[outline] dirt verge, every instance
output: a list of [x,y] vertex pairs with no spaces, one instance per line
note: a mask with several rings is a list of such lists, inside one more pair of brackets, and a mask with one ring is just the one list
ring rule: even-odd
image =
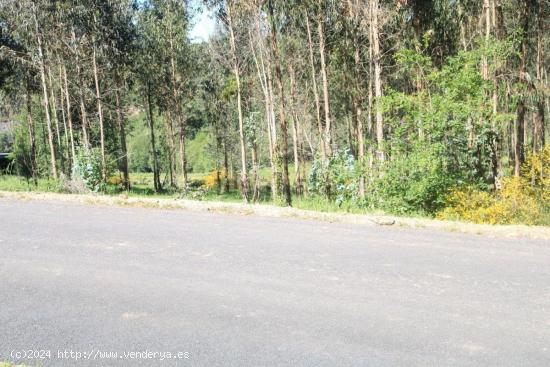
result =
[[127,197],[122,195],[118,196],[45,193],[25,192],[16,192],[0,191],[0,197],[23,200],[36,200],[70,202],[101,205],[130,206],[148,207],[166,209],[183,209],[197,211],[205,211],[225,213],[239,215],[253,215],[265,217],[282,217],[315,220],[330,222],[347,223],[375,226],[397,226],[438,230],[482,235],[493,237],[543,239],[550,239],[550,227],[518,225],[488,225],[449,221],[445,221],[421,218],[408,218],[404,217],[340,213],[329,213],[281,207],[270,205],[258,205],[190,200],[186,199],[144,198]]

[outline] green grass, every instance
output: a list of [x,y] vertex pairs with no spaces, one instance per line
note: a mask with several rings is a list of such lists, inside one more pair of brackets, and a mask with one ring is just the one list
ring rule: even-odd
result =
[[[187,195],[183,195],[180,190],[168,187],[158,193],[153,190],[153,173],[130,173],[131,189],[125,192],[119,185],[110,185],[100,194],[115,196],[123,194],[135,198],[159,198],[172,199],[185,198],[206,201],[234,203],[242,203],[243,199],[233,181],[229,192],[219,194],[215,188],[207,191],[195,189]],[[350,202],[346,202],[339,206],[335,202],[316,195],[305,197],[299,197],[293,194],[293,208],[320,212],[335,213],[373,214],[372,210],[364,208]],[[0,175],[0,191],[33,192],[55,192],[59,193],[66,192],[62,183],[52,179],[39,179],[37,186],[22,177],[11,175]],[[270,187],[271,172],[269,168],[262,168],[259,173],[261,187],[259,204],[276,204],[271,200]],[[190,173],[187,179],[197,188],[209,173]],[[177,183],[181,183],[183,177],[178,177]],[[292,168],[292,177],[294,172]]]
[[63,192],[63,187],[61,183],[57,180],[49,179],[39,179],[36,186],[32,181],[19,176],[10,175],[6,175],[0,174],[0,190],[5,191],[12,191],[21,192],[25,191],[40,192]]
[[[119,185],[109,185],[101,194],[113,196],[124,195],[136,198],[159,198],[172,199],[185,198],[206,201],[234,203],[242,203],[243,199],[234,182],[231,183],[229,192],[221,193],[215,188],[207,191],[196,189],[184,196],[180,190],[168,187],[159,192],[153,191],[153,173],[130,173],[131,189],[125,192]],[[331,213],[373,214],[372,210],[364,208],[352,203],[346,202],[339,206],[335,202],[316,195],[305,197],[299,197],[293,194],[293,207],[299,209]],[[11,175],[0,175],[0,191],[33,192],[66,192],[62,183],[52,179],[39,179],[37,186],[22,177]],[[259,204],[276,204],[271,200],[270,187],[271,172],[269,168],[263,168],[259,171],[261,188]],[[189,173],[188,179],[194,187],[198,187],[209,173]],[[176,182],[181,183],[183,177],[178,177]],[[293,177],[293,168],[291,172]]]

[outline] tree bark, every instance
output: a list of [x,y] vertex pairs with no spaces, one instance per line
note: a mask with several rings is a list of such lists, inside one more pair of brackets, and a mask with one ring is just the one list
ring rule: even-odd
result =
[[36,187],[38,183],[38,177],[36,157],[36,140],[35,135],[34,124],[32,114],[32,96],[31,89],[30,78],[31,77],[27,76],[26,83],[26,98],[27,120],[27,124],[29,133],[30,155],[30,164],[31,176]]
[[120,95],[120,90],[122,87],[121,82],[118,76],[116,76],[117,85],[115,89],[115,94],[116,114],[119,136],[119,141],[121,149],[122,156],[120,158],[119,165],[122,171],[123,175],[122,187],[126,190],[130,190],[130,183],[128,163],[128,155],[126,139],[125,122],[121,100]]
[[93,69],[94,78],[96,94],[96,98],[98,117],[99,121],[100,135],[100,143],[102,164],[101,165],[101,172],[103,181],[106,182],[107,178],[106,158],[105,147],[105,142],[104,125],[102,105],[97,65],[95,39],[92,41],[93,45],[93,51],[92,55]]
[[319,132],[319,140],[321,151],[321,156],[323,163],[326,159],[326,154],[324,140],[323,128],[321,119],[320,104],[320,99],[317,85],[314,58],[313,45],[308,13],[305,10],[306,31],[307,31],[309,54],[309,58],[311,69],[312,89],[313,89],[316,112],[316,119]]
[[385,159],[384,134],[384,126],[383,117],[380,104],[382,96],[381,64],[381,59],[379,37],[379,31],[378,27],[379,21],[379,0],[371,0],[371,29],[373,45],[374,82],[375,96],[375,101],[374,105],[376,112],[376,130],[377,152],[378,161],[383,162]]
[[[518,98],[517,109],[517,115],[515,123],[514,136],[514,176],[519,177],[521,173],[521,166],[524,162],[525,158],[524,146],[525,122],[526,109],[525,100],[523,93],[520,93]],[[526,82],[527,42],[527,34],[529,27],[529,5],[527,0],[521,8],[520,12],[521,16],[522,35],[520,57],[519,80],[519,84],[526,90]]]
[[76,157],[75,143],[74,138],[72,119],[71,106],[70,102],[67,75],[66,69],[65,65],[62,66],[63,74],[64,90],[65,94],[66,112],[69,131],[70,144],[71,150],[71,156],[72,164],[74,165]]
[[291,206],[292,202],[289,179],[288,162],[288,133],[285,108],[285,100],[283,82],[277,37],[277,32],[275,22],[273,5],[273,1],[269,0],[268,7],[271,29],[271,47],[275,71],[276,81],[280,99],[279,104],[279,115],[282,138],[282,145],[279,145],[278,150],[282,163],[282,175],[283,193],[285,197],[286,205]]
[[241,94],[240,73],[238,61],[236,53],[236,44],[233,26],[233,21],[232,14],[231,3],[230,0],[227,4],[227,18],[230,36],[230,47],[233,65],[233,71],[236,83],[237,93],[237,108],[238,112],[239,134],[241,157],[241,190],[243,197],[246,202],[250,202],[249,191],[249,186],[247,168],[246,143],[242,107]]
[[295,189],[297,195],[302,195],[303,193],[302,170],[300,154],[301,154],[300,124],[297,111],[296,110],[295,82],[295,73],[292,64],[289,64],[290,89],[291,107],[293,119],[293,145],[295,180]]
[[325,57],[325,40],[323,22],[321,12],[318,17],[318,24],[319,52],[320,56],[321,68],[321,72],[323,92],[325,126],[324,137],[325,151],[327,156],[331,156],[332,152],[331,130],[332,130],[330,113],[329,92],[327,72],[326,62]]
[[545,119],[544,92],[540,90],[544,88],[544,82],[543,78],[545,54],[544,53],[544,21],[542,13],[543,12],[541,0],[537,0],[536,3],[537,25],[536,34],[537,45],[536,66],[536,70],[537,90],[534,125],[533,148],[533,152],[536,153],[543,149],[545,145]]
[[[353,101],[357,138],[357,155],[360,167],[359,188],[359,197],[363,199],[365,196],[365,178],[363,173],[364,169],[363,167],[365,154],[364,131],[362,115],[363,94],[360,75],[361,75],[361,64],[360,51],[361,47],[357,28],[353,32],[354,60],[355,82],[355,92],[353,95]],[[361,4],[359,0],[354,4],[349,0],[350,15],[355,22],[359,22],[359,15],[357,12],[360,8]]]
[[148,109],[148,123],[150,131],[150,136],[151,146],[153,159],[154,189],[156,193],[161,190],[160,178],[158,164],[156,148],[155,140],[154,125],[154,117],[152,104],[151,97],[151,88],[148,84],[147,89],[146,101]]
[[271,172],[271,192],[273,197],[277,197],[277,168],[275,162],[275,143],[274,134],[273,105],[270,87],[271,89],[271,81],[264,62],[264,48],[263,37],[260,28],[260,11],[256,16],[256,24],[255,29],[256,39],[259,48],[258,57],[256,54],[253,38],[251,32],[249,32],[249,39],[254,61],[257,71],[258,76],[264,97],[264,102],[265,116],[269,148],[269,153]]
[[187,162],[186,153],[186,149],[185,142],[186,144],[185,124],[182,119],[180,126],[179,139],[180,159],[180,163],[183,179],[183,190],[187,190],[188,182]]
[[[84,85],[81,70],[80,62],[78,52],[75,45],[75,61],[76,71],[79,83],[79,100],[81,119],[82,136],[85,150],[88,151],[90,147],[90,142],[89,135],[87,129],[87,115],[85,103],[85,98],[83,89]],[[76,44],[76,36],[73,28],[72,31],[72,42]]]
[[43,104],[45,112],[47,127],[48,137],[48,141],[50,152],[50,159],[52,175],[56,180],[58,176],[57,169],[55,147],[52,129],[52,124],[49,107],[50,105],[48,95],[47,84],[46,79],[45,60],[42,45],[42,39],[40,34],[35,5],[33,2],[33,12],[37,42],[39,61],[39,65],[41,80],[43,95]]
[[57,113],[57,102],[55,96],[55,89],[52,80],[52,72],[50,66],[47,69],[48,89],[49,87],[50,96],[49,100],[51,105],[51,115],[54,128],[55,126],[55,131],[57,146],[57,152],[56,152],[60,159],[60,166],[61,172],[65,172],[64,161],[64,156],[62,151],[61,134],[59,125],[59,121]]

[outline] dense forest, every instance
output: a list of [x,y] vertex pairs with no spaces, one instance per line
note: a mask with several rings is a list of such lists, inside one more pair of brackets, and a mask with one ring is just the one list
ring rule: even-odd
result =
[[[271,201],[290,206],[297,200],[321,200],[340,206],[405,214],[412,213],[492,223],[550,224],[550,149],[547,144],[549,106],[548,59],[550,1],[540,0],[210,0],[191,2],[180,0],[0,0],[0,105],[2,118],[17,121],[10,136],[2,136],[2,146],[11,153],[10,172],[37,184],[41,179],[57,180],[73,191],[81,183],[92,192],[114,186],[130,192],[134,172],[150,172],[152,191],[188,194],[197,189],[192,173],[206,174],[198,185],[221,195],[237,189],[245,202]],[[188,35],[198,11],[210,11],[216,19],[217,30],[206,42],[192,42]]]

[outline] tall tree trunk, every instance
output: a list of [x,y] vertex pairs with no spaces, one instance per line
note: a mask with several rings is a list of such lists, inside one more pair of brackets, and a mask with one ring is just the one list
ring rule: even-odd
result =
[[100,135],[101,160],[101,172],[103,181],[106,182],[107,178],[106,160],[105,145],[104,123],[101,96],[98,73],[96,55],[96,51],[95,38],[92,42],[93,44],[93,51],[92,55],[93,69],[94,78],[96,94],[96,98],[98,117],[99,121]]
[[277,153],[278,142],[275,109],[275,97],[273,87],[272,67],[270,57],[266,57],[266,79],[268,92],[268,96],[270,120],[270,132],[272,143],[272,158],[274,163],[272,167],[272,178],[271,182],[272,190],[272,198],[277,198],[279,195],[279,190],[281,186],[282,178],[282,174],[278,162],[278,151]]
[[[496,74],[493,73],[492,78],[494,85],[494,92],[492,96],[493,108],[493,118],[491,124],[491,132],[492,134],[490,143],[491,155],[491,180],[495,188],[499,169],[499,150],[496,130],[495,119],[497,111],[496,101]],[[485,48],[489,47],[492,26],[494,22],[492,21],[491,16],[493,12],[493,8],[490,0],[484,0],[483,6],[485,31]],[[483,79],[489,80],[489,60],[485,51],[482,56],[481,71]],[[477,173],[482,176],[482,172]]]
[[49,107],[50,106],[47,87],[46,74],[45,59],[42,44],[42,39],[40,33],[36,12],[35,4],[33,2],[33,12],[37,42],[38,47],[39,65],[43,95],[43,104],[45,112],[48,136],[48,143],[50,151],[50,159],[52,175],[56,180],[58,176],[57,171],[56,157],[54,139],[52,129],[52,124]]
[[31,174],[35,187],[38,183],[38,177],[36,157],[36,142],[34,126],[33,118],[32,113],[32,98],[30,76],[27,76],[26,83],[26,99],[27,119],[27,123],[29,134],[30,156],[30,166]]
[[180,163],[183,179],[182,177],[183,185],[183,190],[187,190],[188,182],[187,162],[186,149],[186,139],[185,124],[183,118],[180,125],[179,138],[180,159]]
[[227,122],[224,126],[223,147],[223,157],[224,177],[225,181],[224,182],[224,193],[228,193],[230,190],[230,175],[229,177],[230,171],[229,158],[228,145]]
[[331,132],[332,128],[331,123],[328,82],[327,71],[325,56],[325,40],[323,22],[321,14],[319,14],[317,23],[318,23],[319,52],[320,56],[321,68],[321,72],[323,92],[325,126],[324,137],[326,155],[331,156],[332,152],[332,145]]
[[55,95],[55,89],[52,80],[52,72],[50,66],[47,69],[48,89],[49,87],[50,96],[49,100],[51,105],[51,114],[53,125],[55,129],[56,140],[57,144],[57,154],[60,159],[60,166],[61,172],[65,172],[64,157],[62,149],[61,134],[59,125],[59,121],[57,113],[57,103]]
[[288,206],[292,205],[291,191],[290,188],[288,164],[288,133],[285,108],[285,100],[283,82],[277,37],[277,32],[274,15],[273,1],[269,0],[268,5],[269,16],[271,28],[271,48],[273,59],[278,92],[279,92],[279,115],[282,138],[282,144],[277,148],[282,162],[282,175],[283,193],[285,197],[285,201]]
[[65,105],[64,101],[65,95],[63,83],[63,77],[62,68],[60,60],[58,60],[59,94],[59,104],[61,109],[63,126],[64,134],[64,141],[65,151],[64,155],[68,161],[68,166],[66,171],[67,175],[71,175],[71,169],[73,160],[71,154],[70,146],[69,141],[69,134],[67,120],[67,115],[65,111]]
[[[353,101],[357,140],[357,155],[360,166],[359,188],[358,191],[360,199],[365,197],[365,178],[363,173],[364,169],[365,146],[364,139],[364,131],[362,114],[363,94],[361,82],[361,64],[360,51],[361,47],[357,27],[353,32],[354,62],[355,86],[355,93],[353,93]],[[348,0],[351,18],[356,22],[359,22],[359,12],[361,8],[361,1],[357,0],[354,4],[351,0]]]
[[265,120],[266,120],[267,133],[269,146],[269,153],[271,172],[271,192],[273,197],[277,197],[277,167],[275,161],[275,144],[274,133],[273,108],[270,87],[271,89],[271,81],[264,62],[264,48],[263,37],[261,33],[260,22],[260,12],[258,11],[256,18],[255,34],[259,49],[258,56],[256,54],[253,37],[251,32],[249,32],[249,36],[250,46],[257,71],[258,76],[264,97]]
[[[368,72],[368,82],[367,105],[367,132],[372,142],[376,140],[373,117],[373,86],[374,74],[373,51],[373,40],[372,33],[370,28],[371,20],[371,9],[370,5],[368,9],[369,27],[369,40],[368,57],[369,61]],[[374,146],[372,143],[369,148],[369,167],[372,169],[374,161],[375,151]]]
[[308,13],[305,10],[305,17],[307,34],[308,40],[309,58],[311,69],[312,89],[313,89],[316,112],[316,117],[317,125],[319,132],[319,143],[321,150],[321,156],[323,163],[326,159],[326,153],[325,149],[323,128],[321,119],[320,104],[320,99],[317,85],[314,58],[313,45]]
[[292,64],[289,64],[290,90],[290,103],[292,112],[293,120],[293,145],[295,180],[295,189],[297,195],[302,195],[303,191],[302,172],[301,160],[300,155],[300,124],[297,111],[296,110],[295,82],[295,73]]
[[71,107],[69,95],[68,82],[67,74],[65,64],[62,65],[63,75],[64,91],[65,93],[66,113],[69,131],[70,144],[71,154],[71,159],[73,166],[75,163],[76,155],[73,128],[72,120]]
[[[81,119],[82,136],[85,150],[88,151],[90,147],[90,137],[88,133],[87,125],[88,125],[87,119],[87,115],[85,102],[84,89],[84,83],[82,75],[80,63],[80,59],[78,55],[78,50],[75,45],[75,63],[77,76],[79,83],[79,100]],[[73,28],[71,33],[72,37],[72,42],[76,45],[76,36]]]
[[252,157],[252,177],[253,187],[252,200],[254,203],[258,202],[260,195],[259,169],[258,145],[257,143],[255,134],[253,132],[252,141],[252,145],[251,149]]
[[123,174],[123,178],[122,185],[125,190],[130,190],[130,183],[128,163],[128,155],[126,139],[125,122],[122,104],[120,97],[120,91],[122,87],[122,84],[119,77],[115,75],[115,78],[117,85],[115,89],[115,94],[116,114],[119,136],[119,141],[121,149],[122,156],[120,158],[119,165],[121,169]]
[[151,146],[153,159],[154,189],[156,193],[161,190],[160,178],[156,148],[155,140],[154,125],[154,116],[152,103],[151,98],[151,89],[149,84],[147,90],[146,101],[148,109],[148,123],[150,131],[150,136]]
[[239,128],[239,134],[241,157],[241,189],[243,197],[246,202],[250,202],[249,191],[249,186],[247,168],[246,143],[242,107],[241,94],[240,73],[236,50],[236,42],[233,28],[232,7],[231,2],[227,2],[227,17],[230,35],[230,46],[233,65],[233,71],[236,83],[237,93],[237,104]]
[[544,94],[542,90],[544,86],[543,74],[544,70],[544,62],[545,58],[544,51],[544,25],[543,12],[541,0],[537,0],[536,3],[537,25],[536,34],[537,45],[536,66],[537,93],[536,100],[536,107],[534,123],[533,148],[534,153],[538,152],[544,148],[545,144],[545,117]]
[[[524,145],[525,139],[525,119],[526,111],[525,98],[522,92],[519,96],[517,104],[517,115],[515,123],[514,136],[514,174],[516,177],[520,176],[521,170],[521,166],[525,159]],[[519,82],[526,90],[526,70],[528,39],[527,33],[529,28],[529,3],[530,0],[524,3],[520,10],[521,17],[522,34],[520,60],[519,77]]]
[[374,82],[375,98],[375,102],[374,106],[376,111],[376,130],[377,152],[378,161],[383,162],[385,159],[384,134],[384,126],[383,117],[381,109],[382,86],[381,73],[381,57],[380,50],[379,31],[378,27],[379,21],[379,0],[371,0],[371,29],[373,45]]
[[[185,146],[185,122],[183,118],[182,113],[179,95],[177,87],[176,61],[174,55],[175,54],[173,42],[173,39],[170,35],[169,45],[170,43],[170,53],[171,75],[171,80],[173,104],[173,109],[176,119],[176,124],[181,127],[179,136],[180,140],[180,156],[181,162],[180,162],[182,173],[184,191],[187,187],[187,170]],[[173,141],[171,136],[169,143]],[[170,131],[171,129],[172,123],[170,122]],[[173,182],[172,186],[176,186]]]
[[177,181],[176,156],[175,151],[176,147],[174,127],[172,113],[168,109],[167,114],[165,121],[165,131],[167,142],[168,148],[168,152],[167,156],[168,160],[169,168],[170,186],[176,188],[177,186]]

